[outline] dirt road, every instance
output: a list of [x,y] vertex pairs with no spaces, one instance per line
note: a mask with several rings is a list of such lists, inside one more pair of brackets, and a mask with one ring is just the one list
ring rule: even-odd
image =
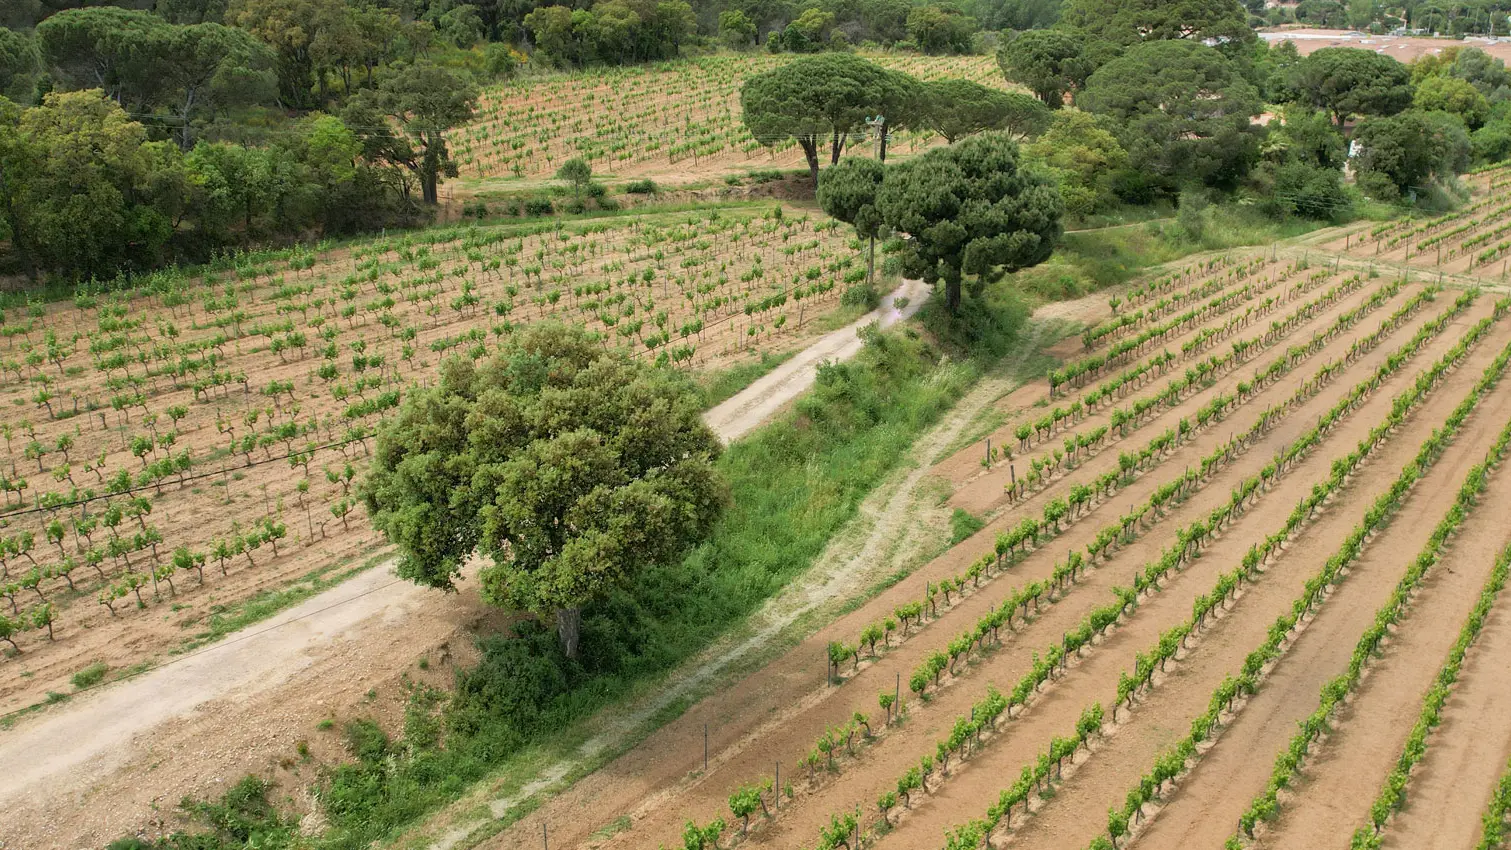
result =
[[[438,683],[449,682],[453,653],[467,653],[464,636],[486,618],[497,617],[468,592],[450,598],[399,580],[389,563],[320,594],[270,620],[124,682],[80,695],[0,734],[0,809],[8,813],[0,827],[0,847],[68,847],[102,843],[153,818],[155,809],[170,809],[179,796],[237,780],[244,773],[279,766],[296,774],[295,741],[306,739],[317,757],[326,745],[334,758],[340,743],[311,734],[317,719],[357,709],[370,714],[401,711],[398,677],[416,677],[415,658],[438,657],[430,672]],[[779,369],[706,414],[710,424],[726,443],[748,433],[813,384],[819,362],[850,358],[861,348],[855,330],[873,321],[889,327],[915,313],[929,292],[920,282],[906,282],[854,325],[827,334]]]
[[879,308],[849,326],[829,333],[740,393],[705,413],[705,421],[727,442],[737,439],[755,428],[804,391],[816,380],[818,366],[825,361],[850,359],[863,345],[856,332],[866,325],[876,321],[885,329],[913,315],[921,307],[929,292],[929,287],[920,281],[904,281],[896,290],[884,297]]

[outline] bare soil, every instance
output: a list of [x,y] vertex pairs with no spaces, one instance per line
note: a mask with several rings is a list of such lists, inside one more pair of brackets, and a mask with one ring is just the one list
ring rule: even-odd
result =
[[[125,832],[160,820],[157,809],[171,809],[182,795],[206,795],[250,772],[276,774],[300,788],[313,776],[297,773],[306,760],[295,755],[297,741],[306,741],[320,761],[341,759],[340,730],[322,733],[314,728],[321,719],[401,713],[406,696],[400,681],[405,678],[450,686],[453,666],[471,652],[471,635],[502,629],[508,619],[469,591],[453,596],[435,593],[396,578],[389,563],[315,596],[272,619],[128,681],[86,694],[38,715],[20,718],[13,729],[0,734],[0,772],[23,780],[0,786],[0,803],[8,812],[0,828],[0,844],[41,848],[102,844]],[[729,410],[744,411],[713,426],[734,429],[720,435],[732,440],[811,384],[793,371],[776,391],[754,386],[733,398]],[[852,355],[853,325],[830,333],[815,344],[833,359]],[[133,631],[133,641],[105,655],[120,666],[140,658],[142,633]],[[895,322],[899,312],[888,302],[867,320]],[[103,646],[119,640],[119,632],[99,631]],[[742,402],[752,396],[765,400],[759,410]],[[914,311],[928,293],[919,290],[909,308]],[[229,715],[256,720],[226,725]],[[26,793],[41,786],[49,789],[47,796]],[[427,658],[428,676],[415,665]],[[65,664],[56,675],[65,676],[74,670]]]
[[[1511,756],[1511,715],[1504,709],[1511,697],[1511,669],[1505,662],[1511,655],[1511,610],[1498,603],[1461,668],[1460,677],[1442,712],[1440,725],[1432,734],[1427,754],[1413,771],[1411,790],[1405,806],[1392,820],[1384,846],[1398,850],[1451,850],[1473,846],[1481,833],[1481,816]],[[1481,560],[1495,558],[1492,543],[1507,536],[1505,525],[1488,515],[1485,522],[1466,529],[1448,564],[1460,569],[1477,567]],[[1502,485],[1493,504],[1507,504]]]

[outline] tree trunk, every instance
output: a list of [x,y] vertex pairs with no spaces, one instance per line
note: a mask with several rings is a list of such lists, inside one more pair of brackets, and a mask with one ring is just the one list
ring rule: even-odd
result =
[[880,135],[878,147],[878,161],[884,164],[886,159],[887,148],[889,133],[889,121],[883,120],[880,125]]
[[420,173],[423,203],[434,206],[438,203],[438,175],[434,170],[422,169]]
[[838,163],[847,139],[847,134],[837,131],[833,132],[831,140],[831,165]]
[[874,282],[875,236],[869,237],[868,257],[867,280],[868,284]]
[[804,152],[809,168],[811,177],[816,191],[818,182],[819,166],[817,150],[817,136],[805,135],[797,137],[797,141]]
[[957,313],[961,302],[961,291],[962,285],[960,280],[946,280],[946,304],[947,308],[951,314]]
[[581,617],[581,608],[564,608],[556,612],[558,634],[565,657],[574,659],[577,657],[580,637]]

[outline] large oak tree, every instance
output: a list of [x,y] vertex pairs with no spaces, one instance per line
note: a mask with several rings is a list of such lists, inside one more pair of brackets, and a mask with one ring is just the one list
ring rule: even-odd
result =
[[576,656],[582,608],[648,566],[670,564],[707,533],[725,504],[725,490],[713,464],[722,447],[701,419],[700,397],[684,377],[606,348],[581,328],[545,325],[524,329],[492,359],[479,365],[461,357],[445,361],[438,386],[411,393],[396,417],[379,432],[375,459],[362,493],[375,525],[401,549],[400,576],[435,588],[452,589],[464,562],[476,553],[489,559],[481,574],[483,598],[493,604],[555,618],[565,655]]

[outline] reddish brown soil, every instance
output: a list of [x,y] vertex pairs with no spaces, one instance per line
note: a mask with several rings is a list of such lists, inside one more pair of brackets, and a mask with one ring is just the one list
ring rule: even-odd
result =
[[[1425,758],[1414,768],[1408,801],[1390,825],[1385,846],[1398,850],[1449,850],[1473,846],[1481,834],[1481,816],[1511,756],[1511,717],[1504,709],[1511,696],[1511,669],[1505,662],[1511,655],[1511,610],[1498,603],[1466,659],[1458,681],[1443,710],[1439,727],[1433,734]],[[1472,568],[1497,556],[1491,543],[1508,535],[1504,525],[1487,516],[1486,521],[1466,530],[1448,565],[1460,569]],[[1507,504],[1506,486],[1493,487],[1495,504]]]
[[[916,597],[922,582],[956,573],[990,541],[995,524],[832,627],[826,629],[728,694],[663,729],[643,745],[500,836],[491,846],[512,846],[547,823],[554,840],[573,847],[603,824],[582,823],[570,813],[584,810],[626,812],[636,820],[633,827],[610,844],[640,847],[673,838],[686,818],[705,821],[725,811],[725,798],[736,784],[771,774],[778,759],[784,764],[784,776],[795,776],[794,765],[827,726],[841,722],[857,710],[875,714],[875,696],[946,638],[974,619],[1009,588],[1045,573],[1062,545],[1073,547],[1098,524],[1095,516],[1112,516],[1142,498],[1162,477],[1157,469],[1098,509],[1081,530],[1015,567],[1011,576],[956,605],[942,619],[862,670],[842,687],[816,691],[800,684],[822,674],[818,654],[828,639],[852,639],[860,627],[899,602]],[[924,705],[912,704],[909,722],[888,730],[810,794],[802,781],[796,801],[784,802],[784,814],[759,830],[758,841],[784,847],[811,841],[830,813],[849,802],[870,799],[894,783],[902,768],[938,736],[941,727],[980,696],[981,682],[1011,682],[1035,652],[1105,598],[1108,587],[1123,575],[1117,564],[1135,565],[1157,553],[1163,533],[1152,532],[1147,541],[1136,542],[1009,642],[1007,648],[970,667]],[[1226,482],[1251,473],[1305,424],[1306,416],[1296,415],[1285,429],[1274,432],[1208,487],[1206,494],[1175,510],[1159,529],[1171,529],[1202,514],[1212,499],[1226,498]],[[708,776],[690,777],[685,755],[676,744],[711,717],[719,719],[715,761]],[[1257,523],[1270,514],[1281,519],[1311,483],[1298,472],[1246,520]],[[1178,620],[1209,581],[1179,579],[1191,597],[1173,593],[1154,602]],[[1157,630],[1170,625],[1140,611],[1124,644],[1127,653],[1143,648],[1137,629]],[[1159,469],[1178,469],[1181,456],[1195,457],[1227,437],[1209,433],[1168,460]],[[1352,384],[1345,376],[1306,407],[1321,411]],[[1390,403],[1383,389],[1356,418],[1364,423]],[[1084,664],[1121,664],[1122,654],[1100,651]],[[1032,709],[1033,722],[1059,722],[1064,713]],[[1392,348],[1388,343],[1353,371],[1361,374]],[[724,731],[733,723],[748,730],[732,744]],[[1204,558],[1198,567],[1220,568],[1223,558]],[[1109,687],[1101,677],[1089,676],[1087,688]],[[1230,419],[1234,431],[1245,426],[1243,412]],[[1429,350],[1440,351],[1453,344],[1447,335]],[[1340,451],[1350,443],[1346,435],[1335,437]],[[1040,738],[1025,733],[1023,739],[1039,746]],[[1266,392],[1276,400],[1289,389]],[[1001,526],[1017,519],[1006,515]]]

